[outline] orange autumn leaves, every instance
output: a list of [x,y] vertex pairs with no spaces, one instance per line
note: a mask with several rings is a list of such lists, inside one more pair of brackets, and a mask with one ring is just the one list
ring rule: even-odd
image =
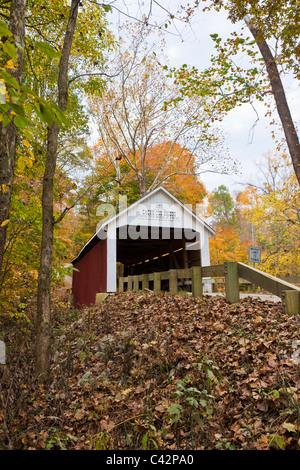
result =
[[247,240],[241,242],[240,236],[238,230],[233,227],[225,227],[217,231],[215,236],[210,239],[210,254],[211,264],[221,264],[227,261],[231,261],[248,262],[248,250],[251,243]]
[[251,235],[247,229],[246,221],[243,217],[237,202],[231,195],[227,187],[222,185],[215,189],[209,197],[208,213],[211,218],[213,227],[216,233],[210,240],[210,252],[211,264],[221,264],[227,261],[234,261],[247,262],[248,258],[248,248],[251,243],[250,238]]
[[[147,153],[146,158],[146,170],[145,179],[149,188],[160,170],[161,172],[160,178],[156,186],[163,184],[172,194],[186,204],[194,204],[201,203],[207,193],[204,185],[199,179],[196,174],[197,171],[195,157],[190,151],[178,145],[167,141],[151,147]],[[120,178],[118,179],[119,189],[125,193],[130,189],[136,194],[136,198],[140,197],[136,172],[131,168],[127,164],[121,157],[116,155],[116,160],[119,165],[119,170]],[[95,167],[96,172],[101,174],[105,167],[105,180],[113,180],[116,176],[116,171],[114,166],[109,160],[106,154],[102,152],[101,141],[93,147],[93,152],[96,160]],[[136,167],[139,167],[139,154],[136,155],[135,160]]]

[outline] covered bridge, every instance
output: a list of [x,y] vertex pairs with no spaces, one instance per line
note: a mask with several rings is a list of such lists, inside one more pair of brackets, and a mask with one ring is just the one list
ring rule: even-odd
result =
[[210,265],[209,244],[209,237],[215,234],[213,229],[202,220],[187,206],[183,204],[163,187],[159,187],[140,199],[130,206],[126,207],[117,214],[103,221],[92,238],[87,243],[72,262],[74,268],[72,283],[73,302],[75,307],[94,304],[97,293],[109,293],[117,291],[117,276],[119,268],[124,276],[183,268],[189,268],[193,266],[206,266]]

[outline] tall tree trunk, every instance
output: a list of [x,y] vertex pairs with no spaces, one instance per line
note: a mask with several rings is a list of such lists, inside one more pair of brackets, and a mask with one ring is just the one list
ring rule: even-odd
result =
[[147,186],[146,175],[144,174],[142,174],[139,180],[139,187],[140,197],[144,197],[146,195],[147,191]]
[[[56,167],[58,140],[60,129],[58,124],[54,123],[48,130],[47,139],[47,150],[45,170],[43,180],[42,208],[43,216],[42,240],[41,247],[40,265],[38,281],[37,314],[37,331],[36,354],[36,372],[42,382],[47,379],[50,367],[51,339],[51,306],[50,302],[51,290],[51,279],[53,248],[54,217],[53,210],[53,183]],[[62,55],[60,59],[58,77],[58,105],[63,112],[66,110],[68,102],[68,70],[69,60],[76,24],[80,0],[72,0],[70,10],[68,22],[63,44]]]
[[[3,259],[5,248],[7,225],[3,223],[9,219],[9,215],[14,177],[16,142],[17,137],[16,128],[12,120],[5,128],[0,122],[0,272],[2,269]],[[9,28],[13,36],[14,42],[20,44],[22,48],[16,47],[18,56],[16,68],[11,70],[10,74],[21,84],[22,73],[23,69],[23,55],[25,39],[25,24],[26,0],[11,0]]]
[[293,166],[299,184],[300,186],[300,148],[299,139],[294,124],[287,101],[284,89],[277,66],[276,62],[268,45],[263,39],[263,35],[251,22],[250,18],[245,18],[246,23],[252,34],[256,42],[265,63],[277,109],[279,117],[281,121],[292,162]]

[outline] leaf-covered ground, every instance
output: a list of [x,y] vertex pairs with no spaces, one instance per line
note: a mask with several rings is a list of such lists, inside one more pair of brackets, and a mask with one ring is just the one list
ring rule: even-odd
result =
[[288,317],[282,311],[281,305],[247,298],[239,304],[228,305],[222,297],[209,297],[200,301],[186,294],[176,295],[131,292],[113,295],[107,298],[102,305],[79,312],[71,310],[64,305],[56,305],[54,313],[54,335],[52,369],[52,383],[47,386],[38,385],[35,380],[31,358],[34,342],[34,329],[29,337],[27,332],[15,334],[6,332],[6,343],[15,345],[8,348],[8,365],[1,368],[0,448],[5,449],[181,449],[295,449],[299,447],[299,366],[293,360],[293,342],[300,339],[299,316]]

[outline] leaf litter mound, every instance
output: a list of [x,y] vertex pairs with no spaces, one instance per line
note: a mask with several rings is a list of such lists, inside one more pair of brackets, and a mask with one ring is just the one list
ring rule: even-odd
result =
[[[34,385],[30,374],[23,376],[19,388],[19,408],[8,421],[9,397],[8,388],[3,390],[8,398],[2,434],[3,447],[11,446],[24,449],[182,449],[243,449],[299,449],[299,368],[292,345],[299,337],[299,318],[283,314],[281,303],[262,301],[248,297],[238,304],[227,304],[223,296],[196,299],[187,294],[174,295],[149,292],[111,294],[101,305],[79,311],[67,309],[55,317],[51,384],[47,386]],[[13,438],[10,429],[18,429]]]

